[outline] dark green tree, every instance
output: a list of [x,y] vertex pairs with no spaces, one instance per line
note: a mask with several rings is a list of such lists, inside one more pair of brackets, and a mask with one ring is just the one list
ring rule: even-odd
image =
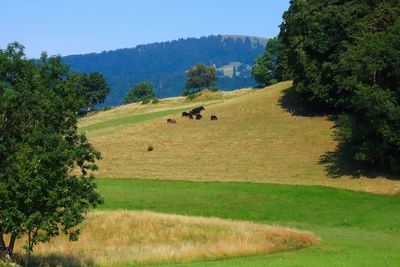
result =
[[136,85],[131,89],[123,100],[125,104],[133,103],[142,101],[142,103],[146,103],[155,98],[155,94],[152,83],[140,83]]
[[38,63],[24,58],[24,47],[17,43],[12,43],[4,50],[0,50],[0,244],[0,255],[8,257],[12,256],[16,239],[26,237],[25,249],[31,254],[36,244],[47,241],[61,233],[68,235],[70,240],[77,240],[79,233],[78,224],[82,222],[88,210],[102,201],[95,189],[93,171],[97,169],[95,162],[101,155],[89,144],[85,135],[77,131],[77,113],[82,103],[77,88],[67,81],[68,68],[61,64],[60,57],[48,57],[43,53]]
[[105,79],[103,75],[97,72],[94,72],[90,74],[82,73],[75,73],[71,74],[72,77],[70,78],[79,89],[80,95],[85,100],[84,106],[87,110],[87,112],[91,112],[96,104],[100,104],[104,102],[111,89],[109,88],[107,80]]
[[253,77],[257,82],[265,85],[269,85],[277,82],[289,79],[288,70],[287,64],[285,62],[285,58],[283,55],[284,51],[284,47],[279,38],[275,37],[276,38],[269,39],[267,43],[265,52],[260,56],[255,59],[255,63],[252,68],[251,73]]
[[387,170],[400,171],[400,133],[399,96],[400,80],[399,67],[400,35],[399,28],[400,2],[396,0],[363,1],[359,0],[333,1],[325,0],[292,0],[288,11],[284,13],[284,19],[279,36],[284,46],[283,58],[288,62],[295,89],[307,105],[338,109],[344,113],[338,122],[336,136],[347,149],[355,160]]
[[386,31],[366,34],[341,57],[341,65],[343,72],[338,77],[339,86],[353,92],[351,100],[351,111],[340,118],[336,132],[338,139],[348,146],[354,158],[358,161],[373,165],[396,172],[400,171],[400,89],[400,19],[397,19],[394,25],[389,27]]
[[183,95],[188,95],[199,91],[208,88],[215,87],[217,81],[216,70],[214,66],[207,66],[203,64],[198,63],[187,71],[187,74],[185,88]]

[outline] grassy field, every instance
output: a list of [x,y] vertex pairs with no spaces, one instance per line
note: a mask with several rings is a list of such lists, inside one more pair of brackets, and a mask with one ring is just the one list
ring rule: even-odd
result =
[[[400,192],[400,182],[379,177],[373,179],[363,176],[355,178],[350,174],[330,175],[326,165],[320,162],[322,156],[335,150],[336,144],[331,138],[333,122],[330,117],[305,112],[300,109],[291,89],[291,82],[286,82],[260,90],[247,89],[230,92],[208,93],[193,102],[180,98],[166,99],[155,105],[134,104],[99,113],[84,119],[80,123],[81,130],[87,132],[89,139],[102,154],[104,159],[99,163],[100,171],[97,176],[105,178],[135,178],[203,181],[236,181],[289,184],[322,185],[385,194],[394,194]],[[206,105],[205,120],[199,121],[190,121],[180,117],[179,113],[197,105]],[[178,121],[177,125],[168,125],[165,120],[170,117]],[[219,117],[218,121],[209,121],[211,113]],[[147,152],[148,145],[154,146],[154,151]]]
[[[53,265],[91,265],[112,266],[130,264],[144,264],[162,262],[182,262],[203,259],[215,259],[243,255],[266,254],[273,252],[298,249],[317,244],[320,239],[310,232],[302,232],[292,229],[248,222],[226,220],[214,218],[194,217],[161,214],[149,212],[125,211],[115,211],[111,212],[91,212],[81,228],[82,232],[79,242],[69,242],[66,237],[60,237],[53,239],[50,243],[38,245],[35,250],[35,258],[29,262],[46,263]],[[58,262],[52,259],[51,255],[59,255]]]
[[[81,241],[71,245],[60,239],[60,246],[72,246],[71,250],[80,248],[81,253],[71,255],[50,251],[58,246],[43,247],[44,253],[35,260],[44,263],[65,263],[70,266],[82,266],[82,258],[87,265],[103,264],[108,265],[134,266],[140,263],[166,262],[160,266],[399,266],[400,258],[400,181],[392,179],[381,173],[370,173],[358,170],[354,172],[332,161],[323,161],[333,154],[338,144],[331,138],[335,115],[305,110],[299,103],[289,81],[262,89],[244,89],[231,92],[206,92],[191,102],[182,97],[163,99],[157,104],[144,105],[138,104],[127,105],[86,117],[80,121],[80,131],[86,132],[91,143],[102,152],[103,160],[99,162],[98,189],[106,202],[89,215]],[[194,250],[200,252],[190,257],[176,256],[180,249],[173,241],[186,226],[172,215],[162,215],[139,211],[219,218],[294,228],[315,233],[322,241],[313,247],[261,255],[267,250],[224,252],[210,256],[203,248],[209,248],[216,253],[212,236],[221,234],[212,227],[198,235],[187,232],[194,240],[202,240]],[[207,107],[202,121],[191,121],[181,118],[179,113],[200,105]],[[145,245],[149,236],[151,245],[147,246],[151,260],[134,256],[139,249],[136,243],[142,240]],[[124,242],[132,236],[140,236],[133,231],[147,226],[152,230],[132,243]],[[162,259],[163,249],[151,252],[156,245],[155,241],[165,241],[164,248],[169,246],[170,255]],[[165,222],[155,221],[148,217],[140,221],[139,216],[149,213]],[[218,239],[236,245],[242,243],[221,235]],[[177,125],[167,125],[166,118],[176,118]],[[166,232],[153,231],[161,225],[168,227]],[[209,121],[210,115],[218,115],[219,121]],[[205,228],[193,222],[195,232]],[[235,230],[237,240],[246,240]],[[254,252],[254,256],[231,257],[235,255],[248,255]],[[154,151],[146,151],[149,145],[154,146]],[[125,246],[107,245],[107,241]],[[227,222],[217,219],[220,226]],[[151,239],[153,232],[161,234]],[[166,223],[165,217],[173,220]],[[250,243],[259,242],[253,238]],[[91,238],[98,235],[100,240]],[[84,250],[90,247],[90,252]]]
[[359,192],[314,186],[277,185],[269,184],[235,183],[204,183],[115,179],[115,180],[98,180],[100,193],[105,197],[105,204],[100,207],[101,210],[152,210],[157,212],[223,218],[281,225],[314,232],[321,237],[321,244],[312,248],[269,255],[233,258],[217,261],[197,262],[184,264],[176,266],[363,266],[397,266],[400,261],[400,213],[400,196],[383,196]]

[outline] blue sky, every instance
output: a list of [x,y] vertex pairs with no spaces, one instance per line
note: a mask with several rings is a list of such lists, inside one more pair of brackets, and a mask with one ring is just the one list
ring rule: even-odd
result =
[[42,51],[47,51],[50,55],[59,54],[63,55],[78,54],[131,47],[142,44],[172,40],[189,37],[197,37],[220,34],[235,34],[265,37],[274,37],[279,31],[278,25],[282,22],[282,13],[289,7],[289,0],[68,0],[0,0],[0,5],[2,12],[0,19],[0,48],[4,49],[8,43],[15,41],[22,43],[26,48],[27,57],[38,57]]

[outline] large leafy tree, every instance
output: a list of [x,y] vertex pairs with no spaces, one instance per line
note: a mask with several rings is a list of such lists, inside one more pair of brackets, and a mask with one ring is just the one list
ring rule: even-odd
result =
[[276,38],[269,39],[267,43],[265,52],[260,56],[255,59],[255,63],[252,67],[251,73],[253,77],[257,82],[265,85],[269,85],[279,81],[288,80],[289,78],[288,68],[285,59],[286,59],[283,55],[284,51],[284,47],[281,41],[278,37],[274,37]]
[[94,72],[89,74],[83,73],[74,73],[70,75],[73,77],[69,78],[75,82],[76,86],[78,86],[81,97],[85,100],[84,105],[86,108],[87,112],[91,112],[96,104],[100,104],[104,102],[108,94],[110,93],[111,89],[109,88],[107,80],[105,79],[103,75],[97,72]]
[[182,94],[186,95],[194,93],[206,88],[208,88],[216,86],[217,78],[216,74],[216,70],[214,66],[207,66],[203,64],[199,63],[187,70],[187,75],[184,93]]
[[139,83],[132,88],[124,99],[124,103],[126,104],[138,102],[142,101],[145,102],[155,98],[155,93],[153,87],[151,83]]
[[338,76],[339,85],[352,91],[351,105],[352,111],[340,118],[336,132],[339,139],[347,144],[356,160],[398,172],[400,171],[400,50],[400,19],[397,19],[394,25],[389,27],[386,31],[366,34],[341,57],[342,74]]
[[283,56],[288,62],[294,82],[294,88],[308,105],[339,109],[346,114],[338,121],[337,136],[348,148],[355,160],[399,172],[400,160],[400,142],[399,90],[400,86],[399,63],[400,38],[399,29],[400,2],[396,0],[378,0],[372,1],[350,0],[340,1],[318,0],[292,0],[288,11],[284,13],[284,19],[279,36],[285,47]]
[[17,43],[12,43],[4,50],[0,50],[0,244],[0,256],[12,256],[16,239],[26,237],[26,251],[31,252],[36,244],[44,242],[61,233],[67,234],[71,240],[77,240],[79,233],[78,224],[83,221],[86,212],[101,201],[100,196],[96,193],[93,172],[96,168],[95,162],[101,155],[89,144],[86,136],[77,131],[77,113],[82,104],[80,95],[74,84],[68,81],[68,68],[62,65],[60,57],[48,57],[43,53],[38,63],[25,59],[23,47]]

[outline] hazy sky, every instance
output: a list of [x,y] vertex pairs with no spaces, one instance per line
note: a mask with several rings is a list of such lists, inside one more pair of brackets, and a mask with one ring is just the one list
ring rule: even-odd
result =
[[8,43],[15,41],[22,43],[26,48],[27,57],[38,57],[42,51],[47,51],[50,55],[59,54],[63,55],[78,54],[131,47],[142,44],[172,40],[189,37],[197,37],[220,34],[235,34],[265,37],[274,37],[279,31],[278,25],[282,22],[282,13],[288,8],[289,0],[0,0],[1,13],[0,20],[0,48],[4,49]]

